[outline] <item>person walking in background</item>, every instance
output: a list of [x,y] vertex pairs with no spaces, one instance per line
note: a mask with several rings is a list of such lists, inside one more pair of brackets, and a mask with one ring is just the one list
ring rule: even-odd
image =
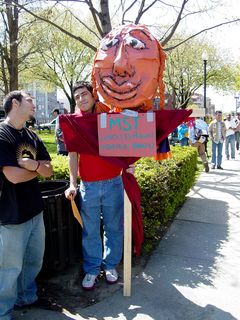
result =
[[31,96],[23,91],[13,91],[6,96],[3,105],[7,116],[4,122],[0,124],[0,242],[0,319],[8,320],[12,319],[11,313],[14,306],[26,306],[34,304],[38,301],[37,290],[35,279],[42,267],[43,257],[45,245],[45,232],[43,220],[43,202],[37,178],[40,175],[44,177],[49,177],[53,174],[49,155],[43,143],[37,135],[31,130],[25,127],[25,122],[31,119],[34,115],[36,109]]
[[215,114],[215,119],[209,123],[209,137],[212,143],[212,161],[211,159],[212,165],[212,169],[224,169],[221,167],[222,161],[222,153],[223,143],[226,137],[226,128],[225,123],[222,119],[222,112],[220,111],[216,111]]
[[238,151],[239,151],[240,135],[240,113],[237,113],[237,118],[235,120],[236,126],[235,133],[236,149]]
[[186,123],[185,122],[181,124],[180,124],[177,129],[178,129],[178,139],[181,146],[188,146],[188,127]]
[[[209,172],[209,167],[206,152],[205,148],[206,136],[207,132],[206,131],[206,127],[207,125],[203,120],[200,122],[195,121],[191,121],[189,125],[189,144],[194,147],[197,148],[198,154],[201,159],[205,169],[205,172]],[[202,121],[205,123],[203,125]]]
[[68,153],[65,146],[64,142],[63,135],[62,131],[59,125],[59,119],[58,117],[60,113],[58,108],[53,110],[53,115],[58,118],[56,120],[55,132],[55,136],[57,147],[57,153],[58,155],[67,156],[68,154]]
[[206,121],[199,117],[196,117],[195,126],[199,131],[200,129],[201,134],[205,139],[204,143],[205,147],[205,151],[208,157],[207,145],[208,139],[209,136],[208,135],[208,125]]
[[229,146],[230,144],[231,159],[235,160],[235,130],[237,126],[235,120],[232,116],[231,114],[228,114],[225,122],[226,128],[226,135],[225,148],[225,152],[226,158],[228,161],[230,156],[229,153]]

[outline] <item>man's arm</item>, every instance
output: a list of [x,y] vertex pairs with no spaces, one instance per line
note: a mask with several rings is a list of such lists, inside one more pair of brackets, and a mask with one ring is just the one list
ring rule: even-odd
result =
[[69,188],[65,191],[65,194],[66,198],[70,199],[71,197],[71,195],[74,199],[77,193],[77,181],[78,171],[79,155],[75,152],[69,152],[68,156],[69,168],[70,184]]
[[18,163],[20,167],[8,166],[3,167],[3,172],[7,179],[11,182],[15,184],[25,182],[31,180],[37,176],[40,175],[44,177],[50,177],[53,173],[52,167],[50,163],[50,161],[40,160],[38,161],[26,158],[22,159],[18,159]]
[[22,168],[11,166],[4,166],[3,169],[3,174],[5,175],[6,179],[15,184],[28,181],[33,179],[39,174],[36,172],[27,170]]

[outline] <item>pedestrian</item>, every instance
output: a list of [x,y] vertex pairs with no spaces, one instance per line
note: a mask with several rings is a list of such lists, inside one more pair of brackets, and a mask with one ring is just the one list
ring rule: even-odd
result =
[[229,160],[229,144],[230,146],[231,159],[234,160],[235,158],[235,130],[237,126],[235,120],[232,116],[231,114],[228,114],[226,118],[225,124],[226,126],[226,136],[225,147],[225,151],[226,159]]
[[207,135],[206,128],[207,124],[202,120],[197,122],[198,118],[196,121],[191,121],[189,125],[189,144],[194,147],[197,148],[198,154],[201,159],[205,169],[205,172],[209,172],[209,167],[206,152],[205,146],[206,138],[206,133]]
[[[100,266],[104,269],[107,282],[111,284],[116,283],[118,279],[118,273],[116,268],[122,258],[123,242],[123,186],[121,174],[121,168],[108,162],[101,157],[85,154],[80,155],[74,152],[69,152],[70,186],[65,192],[67,198],[75,197],[77,193],[77,174],[79,173],[81,180],[79,191],[80,195],[80,209],[83,222],[82,244],[83,260],[83,268],[85,276],[82,282],[83,288],[87,290],[93,289],[95,284],[96,279],[100,272]],[[89,82],[81,81],[74,85],[73,89],[73,93],[78,113],[85,117],[97,111],[94,98],[92,94],[93,90],[92,86]],[[100,230],[101,217],[103,222],[103,253],[102,250],[102,242]],[[130,168],[127,172],[132,172]]]
[[236,124],[235,135],[236,146],[236,150],[239,151],[240,134],[240,113],[237,113],[237,118],[235,120]]
[[211,169],[223,169],[221,165],[222,165],[222,153],[223,143],[226,137],[226,128],[225,121],[222,120],[222,111],[217,110],[215,113],[215,119],[209,123],[209,137],[212,143],[212,161],[211,159],[212,165]]
[[0,207],[0,319],[8,320],[12,319],[11,312],[15,306],[26,306],[38,302],[37,290],[35,279],[42,267],[45,242],[45,232],[43,220],[43,203],[37,177],[40,175],[44,177],[50,177],[52,174],[52,167],[50,163],[50,157],[43,143],[37,135],[32,131],[25,127],[25,122],[29,120],[34,116],[36,109],[31,96],[24,91],[12,91],[5,98],[3,105],[7,116],[4,122],[0,123],[0,170],[1,184]]
[[178,139],[181,146],[188,146],[188,127],[186,123],[185,122],[181,124],[180,124],[177,129],[178,133]]
[[54,109],[53,112],[53,114],[56,118],[55,134],[55,138],[57,146],[57,154],[59,155],[66,156],[68,155],[68,151],[67,151],[64,143],[63,134],[61,129],[59,125],[59,113],[60,115],[59,109]]

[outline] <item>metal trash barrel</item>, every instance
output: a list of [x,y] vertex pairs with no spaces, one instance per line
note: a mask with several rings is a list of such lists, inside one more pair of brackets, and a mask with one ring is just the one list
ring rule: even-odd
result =
[[82,255],[81,244],[81,227],[73,215],[70,201],[65,198],[64,192],[69,185],[69,181],[65,180],[47,180],[39,182],[42,196],[44,203],[44,214],[43,212],[46,233],[45,250],[43,265],[41,273],[46,274],[54,274],[58,271],[62,271],[71,265],[80,260]]

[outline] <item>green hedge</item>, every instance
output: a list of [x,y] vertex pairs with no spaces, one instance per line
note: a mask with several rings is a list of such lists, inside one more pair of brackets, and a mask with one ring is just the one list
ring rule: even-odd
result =
[[194,183],[197,172],[197,150],[194,148],[177,146],[172,148],[173,157],[171,160],[163,161],[156,161],[152,158],[142,158],[137,162],[135,175],[139,184],[141,191],[141,198],[145,235],[145,250],[147,251],[151,250],[158,233],[159,229],[173,219],[177,209],[182,205],[188,192]]
[[[135,174],[141,190],[141,200],[143,215],[145,235],[144,249],[148,252],[151,251],[155,241],[158,237],[159,230],[166,227],[173,218],[178,209],[183,203],[188,192],[194,183],[198,172],[197,152],[196,148],[176,146],[172,148],[173,158],[170,160],[160,161],[156,161],[152,158],[141,158],[136,164]],[[42,134],[42,138],[51,154],[54,173],[51,179],[64,179],[69,180],[68,156],[59,156],[55,154],[54,136],[50,135]]]

